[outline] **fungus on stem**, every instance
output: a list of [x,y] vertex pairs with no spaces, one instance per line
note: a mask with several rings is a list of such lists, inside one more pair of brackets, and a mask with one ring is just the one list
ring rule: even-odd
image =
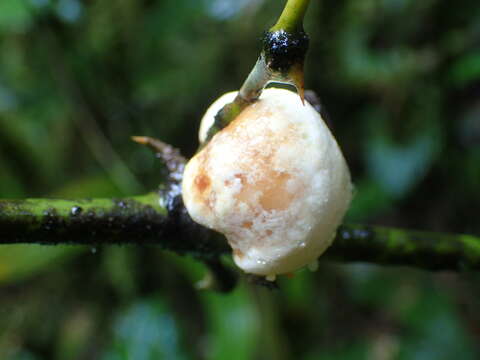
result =
[[[47,245],[65,244],[89,246],[131,244],[140,245],[153,244],[178,253],[214,260],[220,255],[231,251],[223,236],[194,223],[188,216],[180,202],[169,211],[164,207],[159,205],[159,194],[151,193],[143,196],[123,199],[92,199],[70,200],[46,199],[0,200],[0,245],[20,243]],[[343,262],[364,262],[382,265],[395,265],[410,266],[430,270],[480,270],[480,238],[472,235],[439,233],[356,224],[345,224],[340,227],[333,245],[325,253],[323,258]]]
[[[182,254],[189,254],[214,263],[219,255],[232,252],[223,236],[194,222],[187,213],[179,195],[174,191],[162,191],[176,186],[180,182],[175,169],[182,168],[184,160],[174,148],[157,140],[143,137],[135,139],[138,143],[149,145],[166,164],[170,160],[168,182],[161,185],[161,191],[123,199],[79,199],[75,200],[47,199],[0,200],[0,245],[22,243],[27,244],[50,245],[64,244],[94,246],[101,245],[124,245],[128,244],[143,245],[152,244]],[[324,258],[344,262],[358,261],[384,265],[398,265],[411,266],[431,270],[480,270],[480,238],[472,235],[439,233],[365,225],[345,224],[338,229],[335,241],[325,254]]]

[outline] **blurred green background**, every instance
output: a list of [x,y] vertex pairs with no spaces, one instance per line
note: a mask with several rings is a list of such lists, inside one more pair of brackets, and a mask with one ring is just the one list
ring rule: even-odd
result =
[[[207,270],[202,263],[150,247],[52,248],[32,246],[1,246],[0,251],[0,359],[45,360],[56,359],[147,360],[160,359],[433,359],[478,359],[480,355],[480,277],[466,269],[461,273],[431,273],[405,268],[378,267],[366,264],[322,264],[316,274],[300,270],[293,279],[280,278],[280,290],[272,291],[242,281],[234,292],[225,295],[193,288]],[[258,39],[280,14],[284,0],[0,0],[0,198],[57,196],[68,197],[106,197],[139,194],[154,188],[161,180],[163,167],[148,151],[129,141],[131,135],[155,136],[178,147],[189,157],[196,149],[198,121],[208,104],[222,93],[238,88],[255,62],[260,47]],[[312,39],[306,67],[306,86],[318,93],[334,132],[351,167],[357,194],[347,221],[480,235],[480,7],[478,0],[443,1],[439,0],[312,0],[305,26]]]

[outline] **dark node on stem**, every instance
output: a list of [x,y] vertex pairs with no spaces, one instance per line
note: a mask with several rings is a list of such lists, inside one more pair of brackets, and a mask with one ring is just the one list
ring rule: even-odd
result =
[[294,64],[303,64],[306,52],[307,52],[309,44],[309,36],[303,31],[299,31],[292,33],[282,30],[277,30],[279,31],[266,32],[263,38],[263,50],[266,58],[266,62],[270,69],[281,72],[287,72]]

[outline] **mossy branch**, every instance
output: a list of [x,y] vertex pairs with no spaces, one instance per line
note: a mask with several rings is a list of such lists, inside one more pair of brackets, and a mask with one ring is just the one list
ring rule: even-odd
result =
[[[186,159],[181,156],[178,150],[158,140],[147,137],[132,137],[136,142],[150,147],[164,163],[168,171],[167,181],[157,192],[121,199],[80,199],[76,200],[48,199],[0,200],[0,245],[24,243],[46,245],[68,244],[89,246],[134,244],[139,245],[155,245],[182,254],[189,254],[204,260],[209,264],[218,264],[218,257],[231,251],[223,236],[196,223],[191,219],[184,207],[180,191],[183,171]],[[357,261],[386,265],[403,265],[432,270],[461,270],[465,269],[480,270],[480,238],[473,236],[427,232],[362,225],[344,225],[339,228],[333,245],[322,258],[345,262]],[[232,286],[229,280],[227,288]]]
[[159,203],[162,195],[158,193],[150,193],[142,196],[119,199],[80,199],[76,200],[48,199],[0,200],[0,244],[26,243],[47,245],[68,244],[92,246],[110,244],[134,244],[139,245],[154,244],[181,253],[199,254],[208,257],[214,257],[228,249],[225,243],[205,229],[191,221],[178,197],[170,201],[170,211]]
[[[229,253],[230,249],[222,236],[193,222],[186,212],[179,196],[173,199],[168,199],[168,193],[151,193],[146,195],[122,199],[94,199],[72,200],[48,199],[0,200],[0,244],[26,243],[47,245],[66,244],[94,246],[112,244],[134,244],[139,245],[152,244],[183,254],[189,254],[206,259],[213,259],[222,254]],[[386,265],[403,265],[432,270],[480,270],[480,238],[468,235],[459,235],[418,231],[362,225],[343,225],[339,230],[333,245],[322,258],[345,262],[357,261]],[[172,204],[169,209],[161,204]]]
[[456,271],[469,270],[480,270],[480,237],[469,235],[432,232],[378,226],[345,224],[339,228],[335,242],[325,255],[327,258],[345,262],[364,262],[382,265],[391,265],[410,266],[430,270],[452,270]]

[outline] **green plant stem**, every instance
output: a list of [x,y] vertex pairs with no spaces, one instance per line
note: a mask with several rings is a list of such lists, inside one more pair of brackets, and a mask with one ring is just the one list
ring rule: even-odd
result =
[[[166,203],[160,194],[151,193],[146,195],[122,199],[95,199],[73,200],[47,199],[0,200],[0,244],[28,243],[46,245],[67,244],[92,246],[112,244],[134,244],[139,245],[154,244],[182,254],[186,253],[208,259],[216,258],[221,254],[229,253],[230,249],[222,236],[191,221],[180,201],[168,211],[161,203]],[[428,232],[373,226],[347,224],[340,227],[333,245],[322,258],[343,262],[365,262],[386,265],[403,265],[432,270],[480,270],[480,238],[474,236]]]
[[211,232],[192,221],[187,214],[181,202],[167,211],[166,207],[160,204],[161,195],[153,192],[142,196],[121,199],[80,199],[76,200],[48,199],[0,200],[0,244],[28,243],[45,245],[68,244],[94,246],[108,244],[134,244],[138,245],[155,244],[176,252],[213,257],[228,250],[226,243],[217,237],[212,237]]
[[288,0],[286,5],[276,24],[269,30],[272,31],[284,30],[288,32],[292,32],[299,31],[303,30],[303,20],[307,9],[310,2],[310,0]]
[[[308,48],[308,37],[303,31],[303,19],[310,0],[288,0],[283,11],[275,25],[267,32],[263,42],[263,49],[256,63],[241,87],[236,97],[232,102],[227,104],[216,114],[214,123],[208,131],[205,142],[200,145],[199,151],[208,143],[215,134],[227,126],[244,108],[258,99],[266,85],[271,82],[280,82],[294,86],[303,102],[304,98],[304,91],[303,66],[305,54]],[[281,32],[281,40],[276,38]]]
[[324,256],[330,259],[345,262],[365,262],[383,265],[399,265],[416,267],[431,270],[480,270],[480,237],[469,235],[432,232],[377,226],[347,224],[340,227],[333,245]]

